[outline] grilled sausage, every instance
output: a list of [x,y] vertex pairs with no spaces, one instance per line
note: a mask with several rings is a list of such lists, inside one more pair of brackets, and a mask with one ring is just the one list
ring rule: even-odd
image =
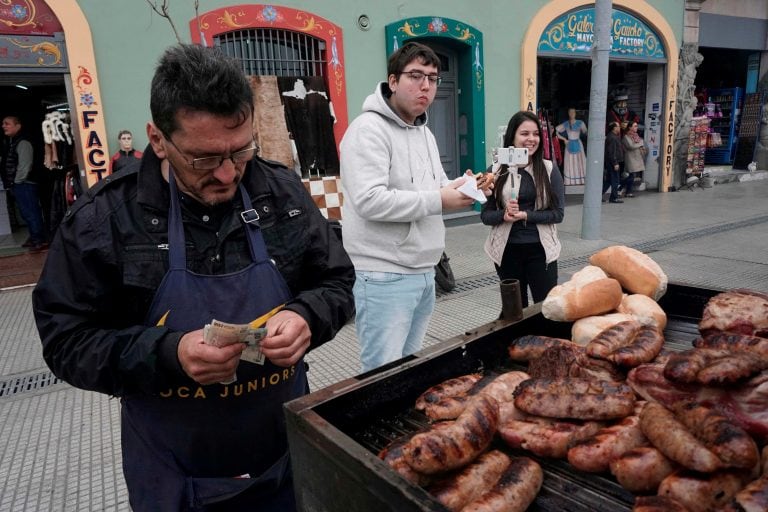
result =
[[690,512],[687,508],[677,501],[671,498],[662,496],[637,496],[633,508],[633,512]]
[[569,447],[576,442],[592,436],[604,425],[595,421],[581,422],[557,421],[546,418],[529,417],[522,420],[509,420],[499,426],[499,433],[502,439],[511,447],[525,449],[540,457],[559,458],[566,457]]
[[602,331],[586,345],[586,351],[589,356],[605,359],[611,354],[620,348],[629,345],[639,332],[642,326],[637,320],[626,320],[617,323],[607,328]]
[[420,474],[408,465],[403,456],[403,446],[407,443],[408,439],[401,438],[394,441],[381,450],[378,456],[392,468],[396,472],[406,480],[411,483],[421,486],[427,484],[429,479],[426,475]]
[[531,377],[527,373],[520,371],[511,371],[502,374],[493,379],[489,384],[482,389],[479,393],[493,397],[500,403],[512,401],[514,392],[518,385]]
[[675,472],[663,480],[659,486],[658,495],[673,498],[682,504],[691,512],[721,512],[744,485],[744,476],[732,471],[722,471],[710,474],[705,474],[682,470]]
[[453,397],[465,394],[482,378],[481,374],[469,374],[447,380],[428,389],[418,397],[415,404],[415,409],[423,411],[430,404],[435,403],[446,397]]
[[445,397],[434,403],[426,403],[424,411],[432,421],[454,419],[459,416],[472,396],[478,394],[485,394],[493,397],[501,404],[512,400],[514,390],[519,383],[529,378],[527,373],[519,371],[512,371],[497,375],[487,376],[478,381],[469,391],[468,395],[461,396]]
[[569,378],[565,379],[532,379],[522,382],[515,391],[515,405],[521,410],[532,415],[559,418],[571,418],[589,420],[606,420],[626,417],[631,414],[634,408],[635,396],[631,388],[622,383],[603,381],[592,381],[584,379]]
[[725,467],[752,469],[759,462],[760,456],[757,445],[751,436],[741,428],[737,426],[721,413],[709,407],[693,402],[677,404],[674,411],[677,418],[708,448],[718,457]]
[[433,474],[447,471],[462,466],[477,457],[490,443],[497,429],[499,413],[498,402],[492,397],[480,394],[471,399],[464,411],[456,420],[446,427],[417,434],[403,447],[403,455],[407,463],[415,470],[427,474]]
[[768,477],[764,476],[755,480],[739,491],[724,512],[765,512],[768,508]]
[[734,352],[747,352],[756,355],[764,360],[768,358],[768,338],[725,332],[718,332],[694,340],[693,345],[698,348],[705,348],[722,349]]
[[502,475],[494,487],[479,498],[465,507],[461,512],[524,512],[535,499],[543,482],[543,473],[539,464],[526,457],[515,457],[508,468]]
[[660,404],[650,401],[644,408],[640,415],[640,426],[642,431],[655,447],[672,460],[687,468],[703,472],[712,472],[721,467],[722,463],[717,456],[708,449],[689,432],[681,422],[676,419],[672,413]]
[[458,511],[468,504],[492,488],[505,470],[509,467],[511,461],[509,456],[497,450],[492,450],[479,456],[476,460],[459,471],[435,483],[427,489],[439,502],[452,511]]
[[664,369],[665,377],[674,381],[688,383],[698,383],[706,385],[726,383],[732,383],[746,379],[768,368],[768,359],[764,360],[754,354],[747,352],[735,352],[728,349],[699,348],[675,354],[671,356]]
[[601,429],[595,435],[577,443],[568,450],[567,456],[569,463],[578,469],[588,472],[603,472],[609,469],[609,463],[631,449],[647,444],[648,442],[639,426],[639,413],[646,402],[638,402],[634,414],[625,418],[618,423]]
[[526,362],[540,358],[546,349],[553,347],[557,347],[564,346],[569,347],[577,345],[571,341],[566,339],[534,335],[526,335],[516,339],[508,346],[508,351],[510,358],[514,361]]
[[662,481],[679,467],[661,453],[657,448],[646,446],[631,449],[609,463],[610,470],[621,486],[631,492],[640,493],[655,492]]

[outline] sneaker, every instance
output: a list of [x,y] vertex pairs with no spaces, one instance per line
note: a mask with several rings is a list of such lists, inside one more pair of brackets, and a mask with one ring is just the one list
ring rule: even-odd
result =
[[622,203],[624,202],[620,199],[612,199],[608,201],[611,203]]
[[629,198],[633,198],[635,197],[634,194],[630,193],[628,194],[627,194],[623,197]]

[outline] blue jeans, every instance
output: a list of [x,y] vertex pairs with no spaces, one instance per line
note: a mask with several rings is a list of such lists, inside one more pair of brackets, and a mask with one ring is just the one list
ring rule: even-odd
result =
[[605,194],[609,187],[611,191],[609,199],[610,201],[614,201],[618,199],[618,191],[620,180],[621,166],[619,170],[606,169],[606,175],[604,178],[602,193]]
[[362,372],[368,371],[416,352],[421,348],[435,304],[435,289],[434,270],[421,274],[406,274],[366,271],[357,271],[353,291],[355,299],[356,313],[355,325],[361,350]]
[[28,228],[30,241],[34,244],[38,245],[46,241],[44,230],[41,208],[38,195],[37,185],[32,183],[15,183],[12,188],[12,192],[22,217]]

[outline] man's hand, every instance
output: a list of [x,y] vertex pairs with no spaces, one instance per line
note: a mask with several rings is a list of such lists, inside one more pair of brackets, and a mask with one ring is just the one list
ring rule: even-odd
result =
[[277,366],[288,367],[294,364],[304,355],[310,344],[311,331],[306,321],[298,314],[289,310],[281,310],[266,322],[267,336],[261,340],[261,350],[270,361]]
[[474,199],[456,190],[458,188],[465,183],[466,178],[462,177],[441,188],[440,190],[442,206],[443,210],[450,210],[463,208],[472,206]]
[[217,347],[205,343],[203,337],[203,330],[201,329],[184,334],[181,339],[177,348],[177,355],[183,369],[190,378],[203,385],[226,381],[235,375],[241,353],[246,348],[244,343],[236,343],[222,347]]

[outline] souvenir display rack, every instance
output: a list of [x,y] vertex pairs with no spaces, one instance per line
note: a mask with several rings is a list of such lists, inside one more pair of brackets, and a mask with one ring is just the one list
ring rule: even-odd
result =
[[693,117],[691,121],[691,127],[689,135],[689,142],[687,155],[686,176],[694,176],[700,177],[704,169],[705,159],[705,152],[707,152],[707,141],[709,134],[710,119],[704,115],[700,117]]
[[[707,164],[731,164],[734,160],[743,90],[738,87],[733,88],[715,89],[708,89],[709,103],[714,103],[716,115],[711,118],[710,126],[713,133],[718,133],[722,141],[722,146],[710,148],[706,151],[705,158]],[[713,114],[708,112],[709,117]]]

